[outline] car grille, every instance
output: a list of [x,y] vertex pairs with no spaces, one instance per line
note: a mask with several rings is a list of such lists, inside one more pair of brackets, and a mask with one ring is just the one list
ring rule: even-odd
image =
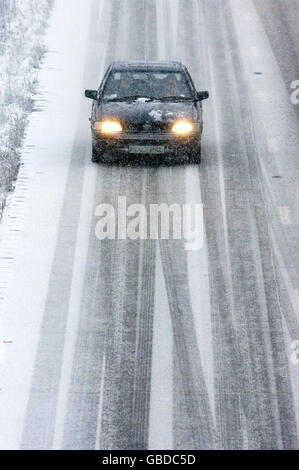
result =
[[130,133],[147,133],[151,134],[155,133],[168,132],[169,130],[169,124],[165,123],[133,123],[135,124],[130,124],[125,128],[125,132]]

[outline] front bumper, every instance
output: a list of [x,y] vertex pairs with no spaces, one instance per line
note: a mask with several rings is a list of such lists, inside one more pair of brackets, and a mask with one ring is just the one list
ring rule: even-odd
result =
[[[127,154],[135,154],[142,153],[155,154],[159,153],[164,154],[186,154],[200,146],[201,135],[201,131],[185,136],[177,136],[171,133],[123,133],[108,137],[100,135],[92,129],[93,144],[98,151],[105,153],[123,152]],[[142,149],[142,152],[136,151],[138,148]]]

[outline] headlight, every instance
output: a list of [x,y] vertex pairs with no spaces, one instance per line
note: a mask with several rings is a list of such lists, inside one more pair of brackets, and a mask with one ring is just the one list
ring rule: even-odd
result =
[[185,120],[181,120],[176,122],[175,122],[173,126],[172,127],[172,132],[179,135],[185,135],[189,134],[193,131],[194,127],[193,123],[189,121]]
[[122,131],[122,127],[120,123],[117,121],[107,120],[103,120],[105,121],[95,122],[93,128],[98,131],[104,134],[114,134],[118,133]]

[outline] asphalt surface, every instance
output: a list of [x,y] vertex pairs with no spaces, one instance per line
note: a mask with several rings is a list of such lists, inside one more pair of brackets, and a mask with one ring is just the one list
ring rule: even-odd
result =
[[[291,362],[291,341],[299,339],[299,330],[296,291],[298,287],[298,226],[296,222],[298,160],[298,141],[295,136],[287,154],[271,157],[261,121],[255,110],[250,80],[259,80],[260,69],[248,77],[230,2],[221,0],[192,0],[177,2],[146,0],[110,0],[100,14],[100,2],[92,0],[88,44],[82,87],[98,83],[105,67],[117,59],[180,59],[187,65],[199,88],[210,90],[211,97],[204,105],[204,132],[201,165],[126,165],[120,164],[94,165],[89,198],[83,197],[86,186],[84,174],[90,151],[90,139],[87,118],[90,104],[83,97],[72,148],[72,158],[66,184],[54,256],[50,274],[21,445],[22,449],[145,449],[152,447],[183,449],[298,449],[298,366]],[[204,206],[205,244],[199,253],[185,251],[183,240],[98,240],[95,235],[95,208],[103,202],[117,206],[118,196],[127,196],[127,205],[134,204],[202,202]],[[256,12],[274,52],[274,62],[282,77],[285,89],[276,92],[290,94],[290,83],[298,78],[298,1],[255,0]],[[88,214],[84,220],[88,235],[84,262],[76,259],[82,212]],[[291,124],[298,129],[299,108],[288,102]],[[73,279],[77,271],[81,284],[77,291]],[[284,210],[289,214],[287,223],[280,217]],[[284,123],[285,115],[275,117]]]

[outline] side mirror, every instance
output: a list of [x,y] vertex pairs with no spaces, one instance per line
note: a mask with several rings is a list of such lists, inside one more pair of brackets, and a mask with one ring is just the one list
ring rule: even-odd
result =
[[98,94],[97,90],[85,90],[85,97],[88,98],[95,100],[97,100],[98,96]]
[[196,92],[196,99],[197,101],[201,101],[209,98],[209,92],[207,91],[200,91]]

